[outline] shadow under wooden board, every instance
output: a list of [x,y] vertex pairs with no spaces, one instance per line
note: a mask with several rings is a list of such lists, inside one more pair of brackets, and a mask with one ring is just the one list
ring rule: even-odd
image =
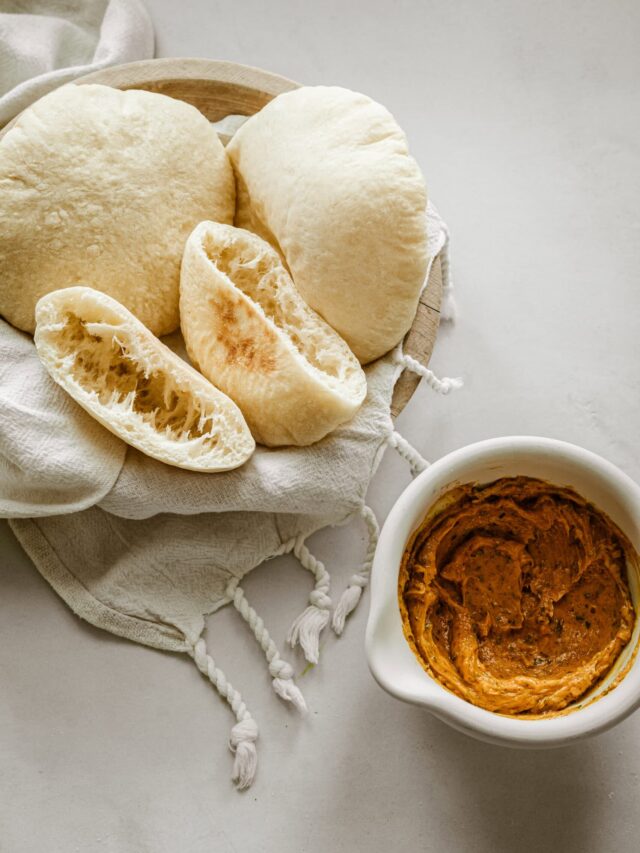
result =
[[[297,88],[299,84],[280,76],[260,69],[229,62],[203,59],[170,58],[136,62],[105,69],[78,79],[77,84],[96,83],[122,89],[138,88],[163,94],[188,102],[197,108],[211,121],[216,121],[230,114],[253,115],[277,95]],[[404,341],[404,351],[426,366],[433,350],[439,325],[442,290],[441,263],[437,257],[433,264],[428,283],[421,296],[413,324]],[[397,382],[392,401],[391,412],[394,418],[404,409],[420,381],[418,376],[405,370]]]

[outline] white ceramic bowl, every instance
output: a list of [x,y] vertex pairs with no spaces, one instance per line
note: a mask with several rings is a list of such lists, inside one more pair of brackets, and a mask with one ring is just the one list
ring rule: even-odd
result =
[[[561,486],[569,486],[611,518],[627,536],[635,549],[640,553],[640,487],[617,467],[591,452],[565,442],[544,438],[523,436],[492,439],[467,446],[442,458],[417,477],[401,495],[392,509],[382,530],[372,570],[370,610],[366,633],[366,652],[371,673],[382,687],[397,698],[423,706],[436,716],[457,729],[480,739],[504,745],[527,747],[559,746],[600,732],[619,722],[640,706],[640,653],[636,657],[628,673],[614,689],[591,703],[592,697],[604,692],[631,657],[639,639],[640,620],[636,621],[632,639],[606,678],[567,715],[531,720],[504,716],[475,706],[448,691],[426,673],[415,657],[404,636],[398,601],[398,572],[405,546],[430,506],[449,488],[470,482],[486,483],[505,476],[523,475],[540,478]],[[636,611],[640,610],[640,580],[637,567],[629,566],[629,583]]]

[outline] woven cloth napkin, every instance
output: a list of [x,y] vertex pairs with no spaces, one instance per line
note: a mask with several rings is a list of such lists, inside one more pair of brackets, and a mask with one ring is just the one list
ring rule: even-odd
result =
[[[79,616],[99,627],[148,646],[188,654],[230,706],[236,718],[229,744],[235,755],[232,779],[240,789],[250,786],[256,772],[258,727],[238,692],[218,666],[202,638],[206,617],[227,603],[234,606],[264,652],[273,690],[304,713],[305,701],[293,678],[294,672],[242,591],[241,578],[266,560],[291,551],[312,576],[308,606],[293,620],[286,638],[291,645],[300,645],[309,662],[318,662],[320,633],[330,624],[339,635],[367,584],[378,533],[377,521],[365,502],[366,491],[387,445],[396,448],[416,472],[427,465],[395,430],[389,411],[393,388],[399,373],[408,367],[423,376],[435,390],[448,391],[456,381],[440,379],[398,349],[367,368],[368,395],[356,418],[310,448],[259,448],[242,469],[218,474],[201,474],[172,468],[133,449],[99,425],[54,383],[41,365],[31,338],[0,319],[0,517],[8,518],[13,531],[41,574]],[[365,524],[370,538],[362,562],[333,606],[329,573],[307,548],[305,538],[324,526],[342,524],[354,517]],[[430,258],[441,255],[445,292],[450,299],[446,228],[432,205],[427,209]],[[6,111],[25,104],[28,80],[0,101]],[[101,46],[108,14],[140,11],[138,4],[111,1],[107,6],[100,36]],[[232,119],[217,129],[225,143],[238,123]],[[33,98],[52,86],[44,78],[30,89]],[[182,355],[184,351],[178,333],[164,340]],[[60,69],[62,81],[74,69]],[[38,9],[57,4],[38,3]],[[74,4],[58,3],[65,10]]]
[[2,0],[0,19],[0,128],[35,100],[53,89],[78,77],[111,65],[152,58],[154,51],[154,37],[152,23],[141,0]]
[[[312,577],[308,606],[291,623],[287,636],[290,646],[300,645],[307,660],[318,663],[320,633],[330,624],[339,635],[368,582],[378,534],[378,524],[364,497],[386,447],[393,446],[417,473],[427,465],[394,428],[389,409],[395,380],[406,366],[424,375],[437,390],[447,390],[452,381],[440,380],[401,352],[400,348],[367,368],[368,397],[353,420],[310,448],[259,448],[242,468],[218,474],[202,474],[176,469],[141,454],[101,427],[53,382],[40,363],[31,338],[0,319],[0,516],[10,519],[11,528],[41,574],[77,614],[96,626],[151,647],[187,653],[229,704],[237,720],[231,731],[230,747],[235,754],[233,779],[239,788],[249,787],[255,775],[258,727],[237,690],[216,663],[202,636],[207,616],[231,602],[263,650],[274,691],[304,713],[307,709],[290,664],[283,658],[266,626],[247,600],[240,582],[247,573],[271,557],[292,552]],[[359,517],[369,533],[366,554],[333,606],[328,572],[306,547],[306,538],[323,527],[345,523]],[[430,244],[435,255],[446,239],[432,212]],[[164,340],[180,351],[177,335]]]

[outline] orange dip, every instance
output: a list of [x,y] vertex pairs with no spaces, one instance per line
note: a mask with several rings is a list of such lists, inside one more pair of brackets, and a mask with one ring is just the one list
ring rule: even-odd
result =
[[400,572],[399,595],[405,635],[423,667],[451,691],[477,706],[507,714],[541,714],[560,711],[592,688],[609,670],[632,635],[635,613],[628,586],[625,555],[632,546],[610,519],[571,490],[527,477],[504,478],[484,486],[466,485],[447,493],[429,514],[406,548]]

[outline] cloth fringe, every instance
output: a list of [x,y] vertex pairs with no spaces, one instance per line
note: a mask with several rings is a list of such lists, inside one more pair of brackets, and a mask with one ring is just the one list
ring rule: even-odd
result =
[[448,228],[443,221],[441,225],[445,235],[445,242],[439,254],[441,266],[442,278],[442,295],[440,313],[441,321],[454,323],[457,316],[457,307],[454,295],[454,288],[450,270],[450,233]]
[[423,378],[432,389],[438,393],[446,395],[452,391],[461,388],[464,384],[462,378],[458,377],[446,377],[440,378],[431,370],[409,355],[402,353],[399,348],[394,354],[394,361],[408,369]]
[[372,566],[379,536],[379,527],[374,512],[366,504],[359,511],[367,526],[369,537],[369,541],[365,558],[361,567],[357,573],[353,574],[349,581],[349,584],[341,596],[333,613],[332,626],[333,630],[338,636],[342,634],[345,626],[346,618],[353,612],[361,598],[363,591],[368,585]]
[[299,712],[303,716],[309,712],[303,695],[291,676],[285,677],[275,677],[272,681],[272,685],[275,692],[280,698],[291,703]]
[[329,623],[330,617],[330,611],[311,605],[306,608],[293,622],[287,635],[287,640],[292,647],[299,644],[303,651],[305,657],[310,663],[317,664],[319,660],[319,638],[321,633]]
[[287,635],[287,642],[293,647],[299,644],[303,651],[305,658],[310,662],[316,664],[319,659],[319,641],[320,635],[329,622],[332,602],[328,594],[330,586],[330,577],[323,564],[312,555],[304,543],[304,538],[300,536],[295,539],[293,551],[303,567],[312,573],[316,579],[314,590],[310,593],[309,600],[310,604],[293,622]]
[[398,432],[394,429],[389,435],[387,439],[388,445],[395,449],[398,453],[401,456],[409,463],[412,476],[414,477],[426,469],[431,464]]
[[307,713],[307,705],[301,692],[294,680],[294,671],[291,665],[281,657],[276,645],[265,626],[262,618],[258,616],[255,610],[249,603],[243,590],[235,579],[228,584],[227,593],[235,608],[249,627],[265,655],[268,665],[269,672],[272,677],[272,686],[277,695],[284,700],[290,702],[303,715]]
[[255,778],[257,766],[257,754],[255,743],[259,735],[258,726],[248,710],[240,694],[227,679],[223,671],[217,667],[213,658],[208,654],[205,640],[201,637],[187,647],[187,652],[193,659],[199,671],[213,684],[220,696],[226,700],[238,721],[231,731],[229,746],[235,757],[232,778],[238,790],[243,790],[251,786]]
[[257,768],[257,754],[255,746],[255,742],[258,736],[258,728],[253,718],[250,717],[236,724],[231,731],[229,745],[230,749],[235,755],[232,779],[238,790],[244,790],[250,787],[254,782]]

